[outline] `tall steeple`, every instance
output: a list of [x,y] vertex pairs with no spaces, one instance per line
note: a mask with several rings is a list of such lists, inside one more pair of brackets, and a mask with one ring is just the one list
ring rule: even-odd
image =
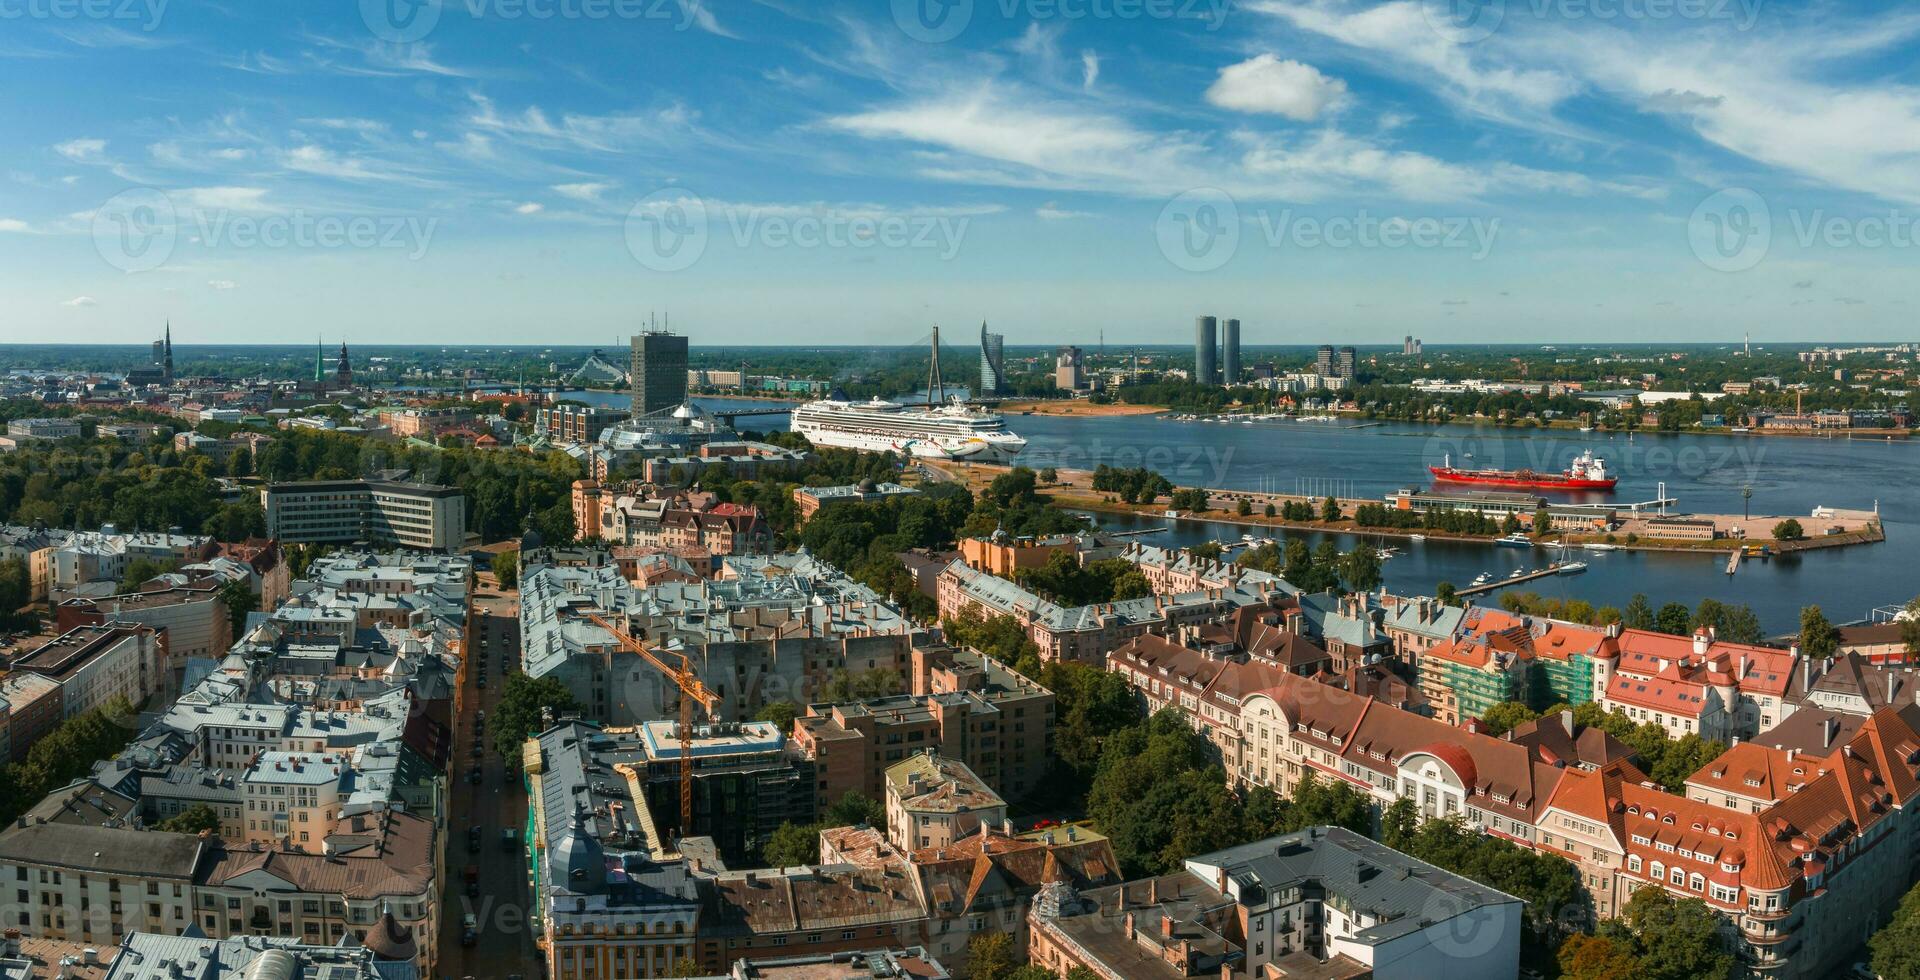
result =
[[170,383],[174,380],[174,370],[173,349],[171,343],[170,318],[166,321],[163,342],[162,374],[165,382]]
[[350,387],[352,383],[352,370],[347,346],[343,338],[339,350],[335,373],[335,380],[340,387]]

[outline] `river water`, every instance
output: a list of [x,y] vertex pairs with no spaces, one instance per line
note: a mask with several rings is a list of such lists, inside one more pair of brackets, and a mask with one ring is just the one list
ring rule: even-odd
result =
[[[1585,574],[1538,579],[1517,588],[1604,605],[1622,605],[1635,593],[1645,593],[1655,605],[1674,600],[1691,606],[1708,597],[1751,606],[1771,634],[1793,631],[1802,605],[1819,604],[1836,623],[1864,619],[1876,607],[1902,604],[1920,592],[1914,542],[1920,539],[1920,445],[1903,440],[1688,434],[1590,435],[1455,425],[1308,423],[1189,423],[1160,416],[1089,418],[1014,415],[1007,425],[1030,441],[1021,462],[1033,467],[1149,466],[1181,485],[1377,499],[1404,486],[1428,486],[1427,466],[1451,458],[1457,465],[1558,471],[1584,449],[1604,457],[1621,482],[1612,494],[1562,495],[1568,500],[1627,504],[1666,496],[1677,500],[1677,510],[1739,514],[1748,501],[1753,513],[1796,517],[1810,527],[1814,507],[1880,511],[1888,541],[1745,562],[1734,576],[1724,574],[1726,555],[1575,551],[1591,567]],[[1442,580],[1462,587],[1484,572],[1503,579],[1513,568],[1538,568],[1554,557],[1547,551],[1392,538],[1380,542],[1399,551],[1382,566],[1386,583],[1395,592],[1430,592]],[[1237,540],[1243,532],[1283,538],[1298,533],[1316,545],[1321,535],[1196,521],[1098,515],[1100,523],[1117,529],[1168,526],[1146,541],[1182,546],[1210,539]],[[702,406],[718,410],[771,407],[767,402],[700,398]],[[784,429],[784,416],[741,419],[742,429]],[[622,406],[625,395],[587,391],[570,397]],[[1343,548],[1352,546],[1354,536],[1334,535]]]

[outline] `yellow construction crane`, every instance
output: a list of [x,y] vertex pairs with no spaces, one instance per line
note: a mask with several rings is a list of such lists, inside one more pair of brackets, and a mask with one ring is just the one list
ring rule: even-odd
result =
[[[696,701],[705,711],[709,721],[717,716],[719,698],[695,673],[685,654],[678,654],[679,666],[671,665],[640,641],[596,613],[588,612],[586,617],[607,632],[621,645],[631,650],[673,681],[680,691],[678,737],[680,752],[680,834],[683,838],[693,832],[693,787],[694,765],[692,754],[694,707]],[[612,683],[611,654],[609,654],[608,682]]]

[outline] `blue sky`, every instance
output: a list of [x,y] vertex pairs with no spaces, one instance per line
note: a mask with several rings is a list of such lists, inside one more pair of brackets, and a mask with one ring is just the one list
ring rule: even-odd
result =
[[0,341],[146,341],[169,316],[182,341],[608,343],[661,311],[697,343],[909,343],[934,322],[965,331],[987,319],[1013,343],[1184,340],[1197,312],[1240,317],[1247,343],[1572,340],[1911,339],[1916,318],[1916,211],[1920,201],[1920,9],[1896,3],[1810,5],[1748,0],[899,0],[843,4],[765,0],[351,0],[221,4],[183,0],[0,0]]

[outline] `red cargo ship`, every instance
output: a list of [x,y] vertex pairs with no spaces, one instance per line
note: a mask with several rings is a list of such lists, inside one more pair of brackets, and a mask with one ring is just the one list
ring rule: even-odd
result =
[[1618,480],[1608,473],[1604,460],[1584,452],[1574,459],[1569,469],[1558,474],[1538,473],[1530,470],[1464,469],[1452,467],[1448,458],[1445,465],[1428,467],[1436,481],[1503,487],[1576,491],[1592,490],[1607,491],[1615,488]]

